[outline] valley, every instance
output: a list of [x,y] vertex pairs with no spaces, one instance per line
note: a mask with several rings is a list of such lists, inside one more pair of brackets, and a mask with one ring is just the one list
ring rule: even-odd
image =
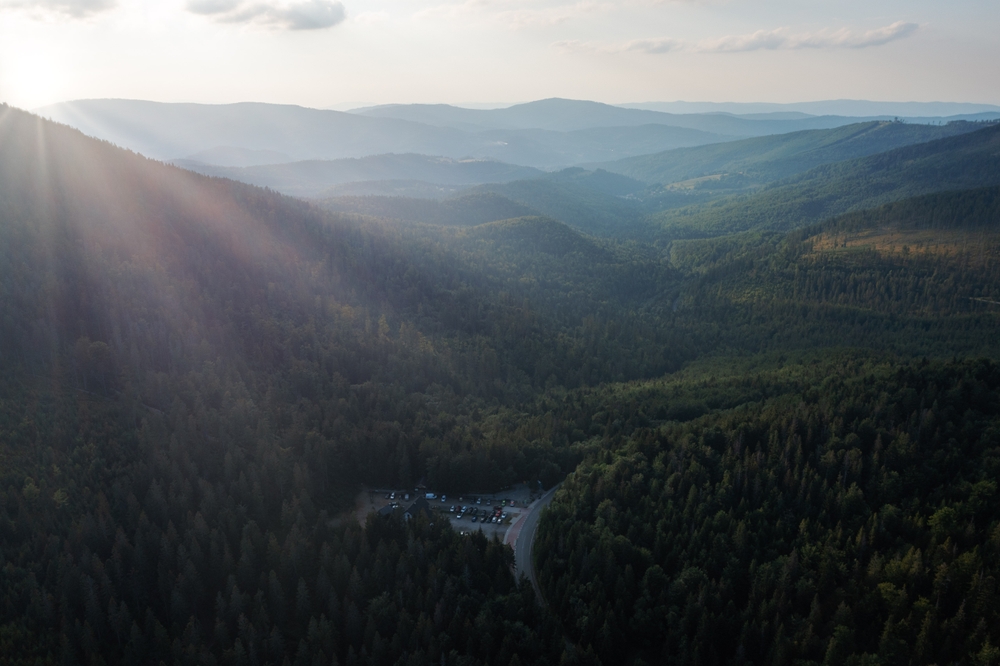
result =
[[[819,664],[990,663],[1000,642],[1000,492],[1000,157],[1000,126],[993,122],[924,124],[858,117],[676,114],[553,99],[489,111],[434,105],[392,105],[343,113],[274,105],[170,105],[118,101],[78,102],[47,111],[79,129],[6,105],[0,106],[0,635],[0,662],[21,665],[67,663],[300,664]],[[509,141],[506,154],[478,150],[482,137]]]

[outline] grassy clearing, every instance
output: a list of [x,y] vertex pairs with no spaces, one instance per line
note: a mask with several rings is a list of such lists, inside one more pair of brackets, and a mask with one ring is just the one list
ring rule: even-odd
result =
[[989,260],[1000,256],[1000,234],[988,231],[972,232],[961,229],[950,230],[934,229],[891,229],[887,230],[867,230],[849,233],[839,232],[824,233],[812,238],[813,252],[828,252],[868,250],[890,255],[926,255],[938,257],[959,257],[965,255],[974,259]]

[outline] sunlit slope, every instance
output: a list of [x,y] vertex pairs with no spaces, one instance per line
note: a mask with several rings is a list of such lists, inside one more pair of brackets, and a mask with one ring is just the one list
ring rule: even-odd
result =
[[776,184],[752,195],[730,197],[710,204],[663,212],[652,219],[667,233],[673,235],[709,235],[753,229],[785,230],[809,225],[842,213],[870,208],[893,201],[928,193],[1000,184],[1000,125],[991,125],[973,132],[897,149],[863,158],[822,166]]
[[[0,178],[4,290],[3,355],[36,372],[72,363],[76,343],[104,345],[108,377],[131,377],[133,389],[159,408],[167,398],[150,384],[155,373],[184,374],[214,359],[261,374],[261,385],[290,383],[300,361],[309,369],[303,391],[330,390],[330,382],[384,382],[418,391],[436,382],[468,392],[495,394],[522,390],[553,375],[568,385],[618,376],[660,372],[676,363],[676,353],[648,336],[630,305],[613,305],[618,320],[636,319],[605,353],[581,365],[587,346],[584,320],[593,310],[585,295],[602,291],[601,276],[548,262],[540,270],[565,274],[554,291],[523,284],[507,259],[518,252],[511,247],[485,257],[431,236],[405,236],[391,226],[325,212],[306,203],[233,181],[209,178],[137,156],[21,111],[4,108]],[[636,292],[670,288],[669,283],[658,285],[657,259],[615,254],[607,262],[642,278]],[[534,213],[534,208],[493,198],[504,218]],[[541,306],[559,301],[566,289],[582,295],[569,308]],[[466,210],[474,213],[492,194],[470,200]],[[478,364],[485,357],[494,359],[486,371]],[[543,356],[549,371],[535,373]],[[289,340],[311,339],[307,349]],[[125,384],[112,382],[108,391],[123,390]],[[525,302],[529,290],[539,305]],[[633,355],[636,344],[650,352]]]
[[[380,301],[365,285],[375,266],[358,261],[353,249],[366,242],[357,230],[292,199],[228,181],[211,179],[153,162],[16,110],[4,108],[1,127],[0,186],[6,299],[4,329],[10,340],[3,353],[31,355],[44,365],[82,338],[107,342],[116,358],[158,370],[174,369],[181,362],[218,354],[242,359],[273,360],[273,337],[259,328],[272,318],[301,321],[318,296],[339,304]],[[323,267],[321,279],[307,279],[306,267]]]
[[[0,130],[0,273],[3,277],[2,357],[36,374],[74,367],[79,342],[81,358],[89,359],[89,345],[95,345],[103,394],[134,390],[145,403],[164,409],[172,399],[158,387],[157,373],[178,376],[203,369],[207,362],[256,374],[260,386],[293,386],[311,396],[335,394],[337,383],[385,382],[419,389],[437,381],[474,392],[460,377],[491,386],[493,374],[457,369],[458,358],[487,352],[502,361],[495,371],[517,383],[531,380],[506,363],[517,358],[522,369],[534,366],[522,341],[493,336],[505,326],[505,305],[490,295],[490,284],[437,248],[406,249],[391,230],[324,212],[305,203],[247,185],[202,176],[142,158],[19,111],[4,108]],[[497,347],[482,344],[470,351],[468,344],[473,335],[486,335]],[[541,340],[546,322],[536,320],[531,325]],[[84,372],[78,379],[92,389],[94,378]],[[510,342],[522,349],[501,351]]]
[[738,174],[744,176],[749,184],[761,184],[788,177],[821,165],[870,155],[901,147],[974,131],[978,126],[971,123],[952,123],[944,126],[907,124],[894,122],[866,122],[830,129],[800,131],[690,148],[683,148],[601,164],[604,169],[653,184],[668,184],[706,176]]
[[[942,334],[941,325],[954,327],[950,342],[970,353],[987,353],[1000,323],[1000,188],[994,187],[921,196],[842,216],[784,235],[745,234],[704,240],[674,241],[670,255],[675,266],[703,275],[687,297],[691,303],[725,302],[759,308],[778,308],[792,304],[830,310],[846,322],[865,317],[883,318],[886,329],[898,327],[908,316],[925,321],[924,334],[900,336],[921,345]],[[979,339],[969,331],[982,328]]]

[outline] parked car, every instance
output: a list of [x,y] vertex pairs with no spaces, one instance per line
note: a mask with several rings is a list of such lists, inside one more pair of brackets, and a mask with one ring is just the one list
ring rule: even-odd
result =
[[471,520],[472,522],[476,522],[478,521],[478,517],[475,515],[474,514]]
[[450,513],[455,513],[456,509],[455,505],[452,505],[449,510]]

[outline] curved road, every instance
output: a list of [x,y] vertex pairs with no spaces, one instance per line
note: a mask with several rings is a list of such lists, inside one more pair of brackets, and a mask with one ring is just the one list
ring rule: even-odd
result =
[[534,590],[539,603],[544,606],[545,602],[536,578],[532,556],[532,548],[539,518],[543,510],[552,500],[556,491],[562,484],[560,483],[552,488],[530,506],[530,510],[524,518],[514,545],[516,572],[518,580],[522,574],[528,577]]

